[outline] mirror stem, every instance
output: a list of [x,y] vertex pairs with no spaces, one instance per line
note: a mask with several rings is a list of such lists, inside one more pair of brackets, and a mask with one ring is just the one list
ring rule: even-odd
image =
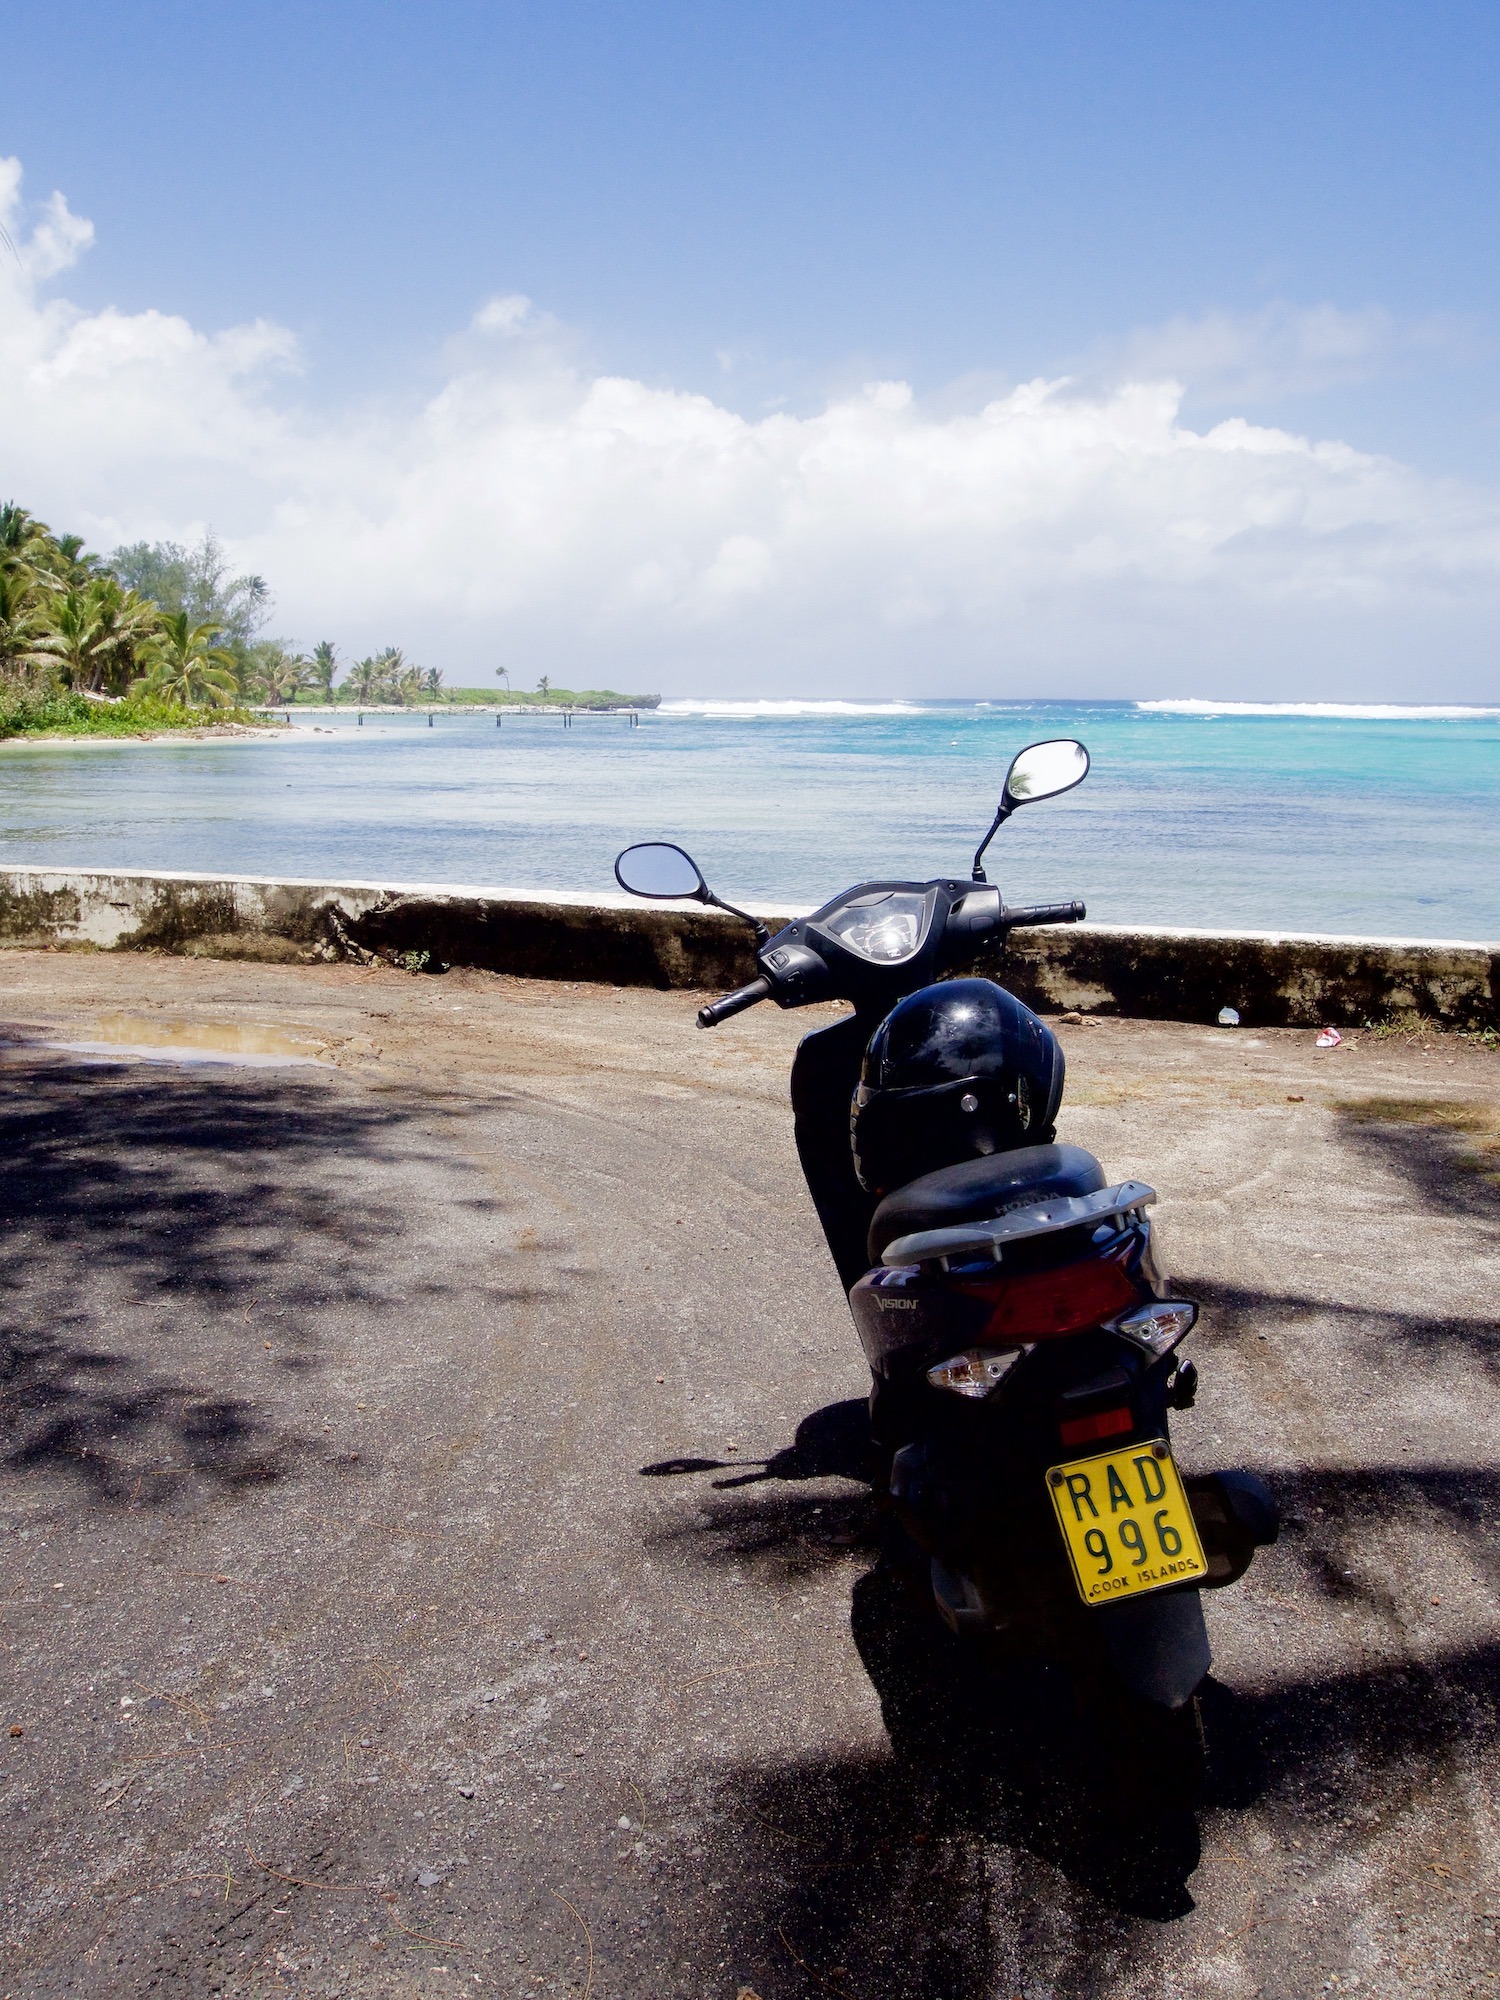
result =
[[971,880],[977,883],[987,883],[987,878],[982,864],[985,852],[997,831],[1009,816],[1012,809],[1003,800],[974,857]]
[[707,903],[737,917],[751,926],[754,932],[758,948],[764,946],[770,939],[770,933],[762,921],[728,903],[712,892],[705,890],[704,899]]

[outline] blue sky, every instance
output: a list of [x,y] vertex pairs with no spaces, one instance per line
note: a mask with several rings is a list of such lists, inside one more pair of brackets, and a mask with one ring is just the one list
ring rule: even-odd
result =
[[[265,321],[281,331],[254,389],[205,388],[201,435],[170,478],[131,479],[123,445],[109,477],[76,455],[54,401],[0,446],[50,484],[35,502],[99,532],[188,532],[207,518],[266,567],[294,618],[357,617],[358,582],[342,554],[326,600],[280,554],[278,507],[303,535],[328,506],[309,457],[334,425],[348,485],[351,423],[416,423],[462,379],[510,410],[495,462],[517,463],[517,369],[530,385],[525,432],[574,385],[621,377],[653,397],[655,451],[691,396],[754,426],[778,412],[809,423],[874,382],[903,383],[939,461],[960,435],[950,427],[1039,376],[1106,399],[1124,383],[1177,382],[1176,424],[1204,434],[1228,418],[1394,461],[1406,486],[1297,504],[1327,535],[1409,539],[1382,561],[1379,644],[1361,570],[1339,604],[1282,581],[1261,650],[1409,680],[1419,631],[1440,629],[1453,692],[1480,688],[1493,660],[1495,490],[1500,431],[1497,182],[1500,16],[1492,6],[632,6],[83,6],[59,20],[35,8],[8,23],[0,147],[25,173],[6,226],[24,246],[54,188],[94,232],[65,262],[33,258],[29,311],[56,301],[144,329],[169,316],[205,338]],[[1003,603],[923,557],[909,591],[865,634],[845,543],[843,570],[793,675],[908,677],[932,652],[899,636],[921,631],[954,660],[955,692],[995,660],[1110,674],[1242,671],[1205,633],[1216,580],[1159,576],[1134,555],[1064,648],[1020,602],[1036,566],[1021,556]],[[816,599],[815,555],[740,487],[711,550],[663,517],[657,555],[642,544],[580,625],[576,589],[611,539],[574,549],[546,592],[520,583],[495,601],[526,645],[551,631],[592,656],[665,644],[683,677],[743,676],[752,658],[680,580],[719,563],[766,648]],[[475,313],[516,294],[533,303],[505,324],[506,360],[475,360]],[[268,411],[297,434],[273,464],[232,441]],[[1467,554],[1462,591],[1434,549],[1455,505]],[[387,509],[408,513],[444,474],[416,470]],[[538,496],[493,489],[497,536]],[[1263,547],[1254,581],[1226,577],[1223,606],[1268,590]],[[875,568],[910,528],[882,516]],[[441,641],[461,654],[481,643],[450,618]],[[215,422],[229,439],[217,477],[205,471]],[[974,536],[1011,533],[987,514]]]

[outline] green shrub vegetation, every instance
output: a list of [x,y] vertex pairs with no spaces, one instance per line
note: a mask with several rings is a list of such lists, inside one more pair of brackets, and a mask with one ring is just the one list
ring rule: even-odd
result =
[[177,700],[144,690],[115,701],[101,701],[65,688],[44,691],[0,685],[0,739],[26,735],[123,737],[223,723],[265,726],[265,717],[242,707],[191,707]]

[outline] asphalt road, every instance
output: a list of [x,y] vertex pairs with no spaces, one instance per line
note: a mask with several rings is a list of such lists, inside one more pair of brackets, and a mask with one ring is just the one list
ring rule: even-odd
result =
[[[1202,1821],[1201,1865],[1155,1899],[1101,1880],[1058,1786],[1035,1768],[1046,1717],[975,1717],[972,1695],[935,1689],[922,1720],[935,1762],[894,1753],[884,1717],[911,1720],[913,1633],[873,1567],[858,1439],[859,1349],[795,1170],[784,1077],[800,1019],[760,1010],[708,1036],[692,1029],[693,997],[374,971],[6,952],[0,959],[3,1338],[3,1948],[0,1996],[497,1994],[962,2000],[1096,1996],[1440,1995],[1497,1992],[1497,1457],[1500,1055],[1454,1039],[1354,1040],[1324,1055],[1309,1036],[1125,1023],[1064,1028],[1072,1075],[1062,1134],[1158,1187],[1168,1263],[1207,1309],[1193,1345],[1205,1386],[1175,1432],[1185,1466],[1253,1465],[1276,1486],[1290,1525],[1241,1586],[1207,1599],[1225,1737],[1244,1753]],[[198,1039],[318,1067],[141,1061],[125,1051]]]

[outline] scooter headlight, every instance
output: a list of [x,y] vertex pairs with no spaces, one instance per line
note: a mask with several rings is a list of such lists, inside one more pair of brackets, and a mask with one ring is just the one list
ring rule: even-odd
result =
[[1151,1302],[1109,1321],[1107,1329],[1122,1336],[1156,1359],[1166,1356],[1185,1338],[1196,1322],[1199,1309],[1194,1302],[1182,1300],[1165,1300]]
[[993,1391],[1029,1349],[1021,1348],[1009,1350],[979,1349],[969,1350],[927,1370],[926,1378],[931,1385],[973,1399],[985,1397]]

